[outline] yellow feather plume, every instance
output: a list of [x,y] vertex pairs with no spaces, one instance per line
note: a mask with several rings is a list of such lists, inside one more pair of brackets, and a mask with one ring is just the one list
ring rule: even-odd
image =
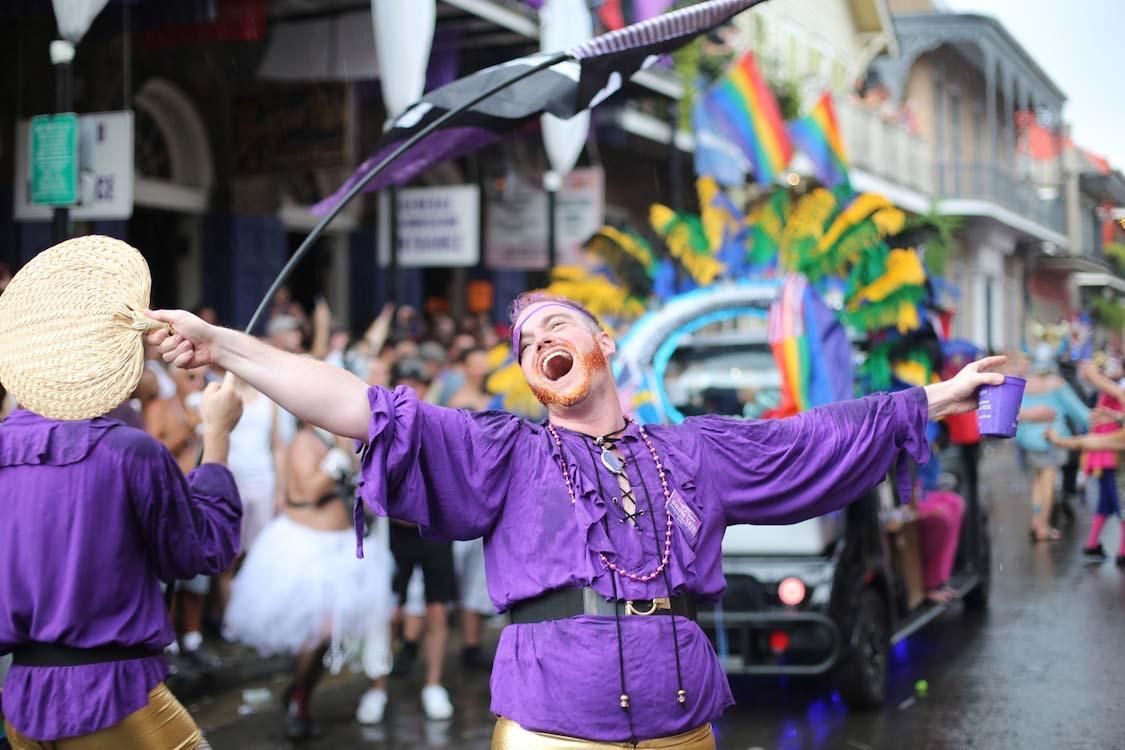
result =
[[707,252],[701,252],[694,246],[692,229],[688,222],[682,219],[670,208],[661,204],[653,204],[650,208],[650,224],[663,238],[672,256],[679,260],[698,284],[705,286],[710,285],[725,269],[725,265]]
[[893,204],[884,196],[873,193],[862,193],[849,206],[836,217],[829,229],[823,236],[818,247],[819,252],[825,252],[835,244],[846,230],[869,216],[874,212],[881,209],[893,208]]
[[912,249],[895,249],[890,252],[887,259],[887,270],[883,276],[859,290],[849,303],[849,309],[856,310],[865,302],[880,302],[904,286],[924,284],[926,278],[924,269],[917,253]]

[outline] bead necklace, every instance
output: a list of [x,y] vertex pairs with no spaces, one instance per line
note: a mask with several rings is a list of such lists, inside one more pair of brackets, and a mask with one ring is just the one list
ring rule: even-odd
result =
[[[608,569],[622,576],[641,583],[647,583],[653,580],[663,572],[669,562],[672,540],[673,521],[669,507],[671,495],[661,460],[643,425],[638,425],[640,434],[654,460],[662,486],[665,499],[666,527],[662,559],[655,570],[646,574],[636,573],[619,568],[602,553],[598,553],[600,560]],[[559,462],[569,494],[572,505],[576,505],[577,500],[575,491],[567,469],[561,440],[553,425],[548,423],[547,428],[559,451]],[[626,416],[626,422],[632,421]]]

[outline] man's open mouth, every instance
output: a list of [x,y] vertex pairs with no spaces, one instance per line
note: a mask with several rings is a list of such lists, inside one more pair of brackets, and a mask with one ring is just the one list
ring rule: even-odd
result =
[[542,373],[548,380],[555,381],[560,379],[570,372],[574,364],[574,358],[569,352],[561,350],[556,350],[547,355],[542,361],[540,367]]

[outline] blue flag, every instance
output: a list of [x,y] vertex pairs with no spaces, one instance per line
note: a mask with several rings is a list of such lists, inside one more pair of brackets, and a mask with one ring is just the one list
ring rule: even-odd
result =
[[751,169],[750,163],[741,150],[727,139],[701,99],[694,106],[692,116],[695,140],[695,171],[698,176],[710,176],[720,185],[726,187],[740,187],[745,185],[747,176]]

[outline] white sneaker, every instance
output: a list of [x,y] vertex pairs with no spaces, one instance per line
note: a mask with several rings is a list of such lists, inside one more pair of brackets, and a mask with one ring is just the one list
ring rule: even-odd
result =
[[436,721],[448,720],[452,717],[454,709],[446,689],[440,685],[430,685],[424,687],[421,692],[421,696],[424,713],[428,719]]
[[362,724],[379,724],[383,719],[385,710],[388,699],[386,691],[379,689],[369,689],[362,696],[356,711],[356,720]]

